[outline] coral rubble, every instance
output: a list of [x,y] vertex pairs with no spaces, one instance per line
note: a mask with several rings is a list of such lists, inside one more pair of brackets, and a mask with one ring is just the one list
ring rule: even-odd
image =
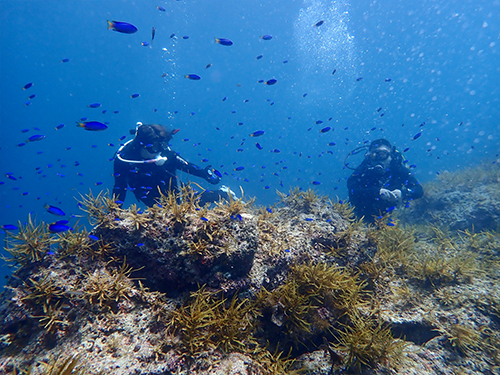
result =
[[[80,202],[94,228],[89,232],[82,228],[52,235],[45,224],[31,220],[16,233],[10,233],[6,248],[16,268],[0,298],[0,372],[8,374],[207,374],[298,374],[321,375],[346,373],[381,374],[393,373],[412,374],[496,373],[500,364],[500,290],[498,286],[500,241],[493,229],[478,231],[444,225],[448,219],[435,220],[432,225],[403,225],[403,220],[387,222],[385,217],[369,227],[354,217],[348,204],[329,200],[310,191],[290,190],[274,207],[258,207],[243,198],[201,207],[189,186],[178,195],[162,196],[158,204],[144,211],[135,206],[123,210],[106,194],[84,196]],[[420,206],[412,212],[425,212]]]

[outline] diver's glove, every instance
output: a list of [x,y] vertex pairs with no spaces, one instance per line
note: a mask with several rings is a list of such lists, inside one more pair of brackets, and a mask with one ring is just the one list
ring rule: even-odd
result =
[[167,157],[161,156],[156,159],[155,164],[158,166],[163,166],[164,164],[168,159]]
[[402,193],[400,189],[396,189],[392,191],[387,189],[382,188],[381,190],[380,188],[380,195],[381,199],[388,201],[393,203],[400,204],[402,200]]
[[220,178],[212,172],[211,165],[210,165],[205,168],[205,169],[207,176],[206,180],[211,184],[215,185],[219,183],[220,182]]

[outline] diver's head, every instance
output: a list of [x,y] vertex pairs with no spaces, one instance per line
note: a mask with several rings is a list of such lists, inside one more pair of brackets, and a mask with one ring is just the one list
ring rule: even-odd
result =
[[172,137],[179,129],[168,129],[164,126],[159,124],[143,124],[138,121],[134,141],[139,148],[142,157],[146,159],[151,159],[156,157],[163,151],[168,149],[168,144]]
[[365,158],[368,162],[371,167],[383,170],[386,170],[389,166],[392,160],[393,149],[389,141],[385,139],[377,139],[370,144],[368,152],[365,154]]

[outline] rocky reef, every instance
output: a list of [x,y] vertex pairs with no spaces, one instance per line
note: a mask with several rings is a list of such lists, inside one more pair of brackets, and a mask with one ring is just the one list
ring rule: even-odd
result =
[[[16,232],[9,232],[6,247],[15,270],[0,298],[0,373],[13,374],[241,374],[300,374],[317,375],[340,374],[498,374],[500,363],[500,301],[499,272],[500,237],[492,226],[451,226],[451,212],[466,211],[449,207],[441,215],[436,201],[445,195],[439,185],[451,187],[447,179],[427,185],[428,196],[400,218],[383,218],[370,226],[354,218],[350,205],[298,189],[279,194],[280,202],[271,207],[257,207],[252,200],[242,198],[202,208],[192,190],[186,186],[179,196],[165,196],[153,207],[143,211],[134,206],[123,210],[106,194],[83,196],[80,203],[94,229],[89,232],[82,227],[60,233],[50,233],[48,225],[31,219]],[[499,205],[498,193],[488,195],[486,206]],[[493,167],[486,173],[499,174]],[[468,223],[476,222],[470,215]]]

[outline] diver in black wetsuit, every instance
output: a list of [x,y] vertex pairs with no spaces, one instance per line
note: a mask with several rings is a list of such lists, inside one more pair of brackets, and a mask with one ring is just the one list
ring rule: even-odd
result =
[[368,222],[373,222],[374,218],[382,215],[410,200],[421,198],[423,194],[423,188],[408,168],[404,167],[402,155],[386,139],[378,139],[371,143],[363,161],[348,179],[347,183],[350,201],[354,208],[355,214],[359,217],[364,216]]
[[[122,203],[125,199],[127,190],[132,190],[137,199],[149,206],[153,205],[160,197],[159,188],[162,194],[168,195],[169,191],[179,192],[176,170],[180,170],[203,179],[214,185],[220,183],[220,177],[215,174],[209,166],[201,168],[185,160],[169,148],[168,143],[179,129],[170,129],[158,124],[143,124],[138,122],[134,138],[123,145],[116,153],[114,163],[114,173],[115,181],[113,192],[117,200]],[[200,204],[217,201],[221,198],[228,199],[230,195],[236,197],[227,187],[223,187],[215,191],[206,190],[199,194],[200,198]]]

